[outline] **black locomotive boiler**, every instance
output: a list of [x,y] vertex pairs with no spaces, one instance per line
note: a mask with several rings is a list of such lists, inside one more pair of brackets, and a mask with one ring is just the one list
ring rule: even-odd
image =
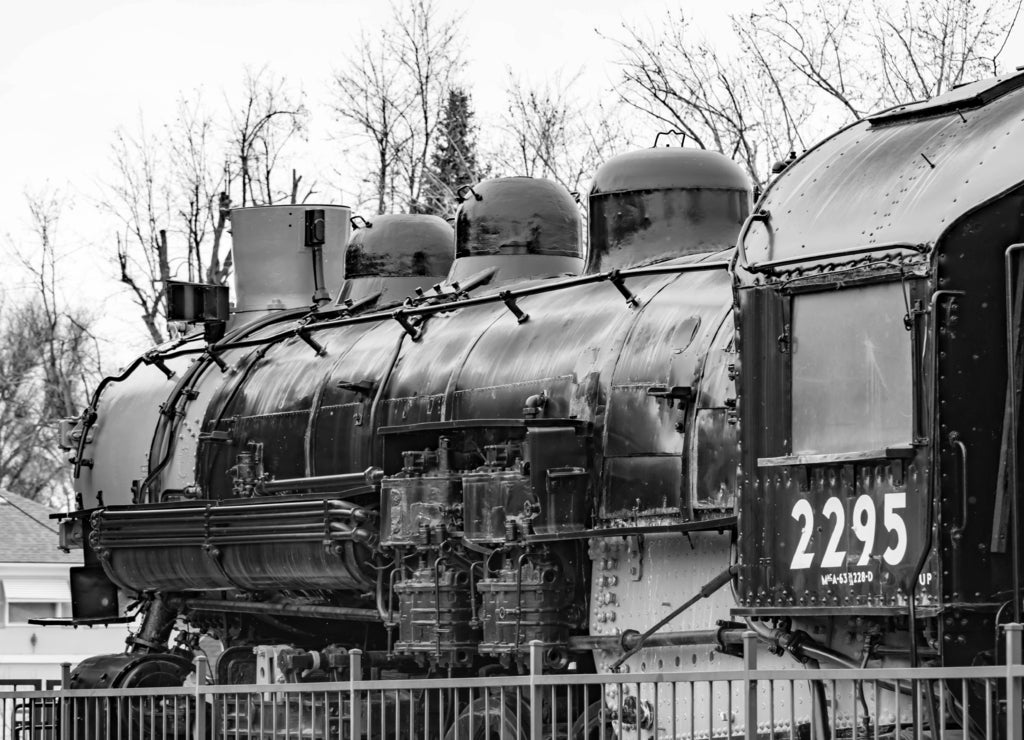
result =
[[[708,664],[709,647],[734,651],[742,625],[728,622],[737,490],[738,430],[735,410],[731,248],[750,207],[750,185],[739,168],[719,154],[687,149],[652,149],[616,157],[598,170],[589,199],[590,249],[583,248],[579,208],[567,191],[548,181],[520,177],[485,181],[468,190],[447,243],[438,220],[385,215],[361,222],[347,246],[343,283],[308,284],[306,294],[339,296],[310,310],[290,282],[277,297],[262,274],[256,297],[240,279],[237,300],[255,319],[238,312],[226,327],[208,318],[205,331],[148,354],[98,394],[94,406],[71,432],[84,505],[64,522],[66,541],[85,545],[81,584],[109,584],[143,602],[142,627],[125,655],[98,656],[75,668],[73,686],[123,687],[185,680],[190,652],[201,634],[221,643],[217,682],[243,683],[277,670],[283,680],[300,680],[310,654],[329,676],[342,676],[346,648],[361,647],[376,666],[414,676],[520,670],[532,640],[542,642],[547,670],[639,670],[650,660]],[[327,233],[345,228],[342,208],[280,207],[233,212],[239,260],[277,250],[316,264],[338,259]],[[674,607],[712,581],[717,585],[699,607],[672,616]],[[641,634],[666,615],[664,628],[647,647]],[[200,288],[188,306],[215,302]]]

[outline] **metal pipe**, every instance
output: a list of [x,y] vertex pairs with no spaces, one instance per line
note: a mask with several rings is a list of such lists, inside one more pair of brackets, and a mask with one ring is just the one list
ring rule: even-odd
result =
[[1014,295],[1012,275],[1013,254],[1024,249],[1024,244],[1013,244],[1004,251],[1005,280],[1007,360],[1008,386],[1011,390],[1011,396],[1008,400],[1010,421],[1009,446],[1007,458],[1010,482],[1011,538],[1014,622],[1021,623],[1020,543],[1020,528],[1017,498],[1018,494],[1018,459],[1017,408],[1019,392],[1017,381],[1017,361],[1015,328],[1013,324],[1014,311],[1013,307]]
[[514,648],[514,652],[518,653],[521,641],[522,615],[523,608],[522,599],[522,580],[523,568],[529,556],[528,553],[523,552],[518,559],[516,590],[516,627]]
[[212,611],[226,613],[307,617],[344,621],[365,621],[378,622],[381,618],[375,609],[303,604],[287,604],[222,600],[209,598],[182,598],[171,601],[181,608],[202,611]]
[[258,493],[273,493],[301,489],[326,489],[340,486],[361,485],[373,485],[383,477],[383,470],[372,467],[360,473],[352,473],[321,476],[279,479],[257,482],[256,489]]
[[[403,332],[399,334],[385,373],[382,376],[371,403],[369,418],[369,432],[371,437],[376,434],[376,429],[378,410],[386,389],[398,360],[407,334]],[[370,445],[370,449],[364,449],[364,454],[367,454],[367,459],[372,459],[372,440],[365,443]]]
[[441,656],[441,615],[440,592],[440,579],[439,570],[444,560],[444,556],[439,554],[433,564],[432,571],[434,582],[434,603],[435,621],[434,626],[435,646],[435,655],[439,660]]
[[214,345],[193,350],[172,350],[159,356],[165,360],[187,355],[203,353],[211,350],[217,353],[229,350],[256,347],[294,337],[295,333],[291,331],[256,339],[232,339],[231,337],[242,336],[249,334],[270,324],[299,316],[299,323],[332,314],[340,314],[345,317],[376,302],[382,294],[377,292],[371,294],[349,306],[338,306],[327,309],[319,308],[310,309],[305,308],[279,313],[261,320],[263,323],[243,326],[233,334]]
[[[842,249],[811,255],[802,255],[761,263],[743,265],[746,272],[757,273],[772,271],[776,268],[797,264],[812,263],[842,257],[853,256],[897,249],[908,250],[920,254],[928,251],[928,245],[923,243],[896,242],[872,244],[850,249]],[[748,230],[750,223],[755,220],[764,220],[765,216],[755,217],[759,214],[753,214],[744,225],[744,229]]]
[[145,654],[166,652],[168,640],[178,615],[177,605],[172,601],[164,599],[159,593],[146,607],[141,628],[138,634],[130,637],[128,642],[131,653]]
[[96,419],[99,401],[102,393],[109,384],[122,381],[134,372],[143,362],[143,357],[137,358],[120,374],[103,378],[94,392],[89,405],[82,413],[82,426],[74,460],[73,479],[77,481],[80,477],[84,457],[84,450],[88,442],[88,434]]
[[[460,290],[452,300],[403,308],[403,316],[424,316],[452,311],[462,308],[503,302],[503,290],[493,294],[472,298],[464,298]],[[715,261],[665,265],[655,265],[621,270],[617,273],[620,278],[666,275],[729,269],[729,261]],[[539,284],[507,291],[507,296],[514,299],[556,291],[561,289],[610,281],[611,271],[573,277],[555,281],[546,281]],[[327,320],[311,324],[306,327],[309,332],[338,327],[394,320],[392,312],[376,312],[357,316]],[[259,339],[219,344],[215,346],[216,351],[273,343],[294,336],[292,331]],[[159,355],[165,360],[190,352],[182,351]]]
[[[197,506],[181,507],[151,508],[147,506],[132,506],[120,508],[106,508],[101,515],[105,521],[123,520],[128,521],[135,521],[142,518],[157,518],[161,526],[166,522],[189,521],[188,516],[205,516],[208,511],[211,516],[225,516],[233,518],[241,513],[256,515],[273,511],[275,516],[285,516],[304,515],[322,518],[324,499],[314,498],[284,501],[273,499],[264,501],[248,499],[243,503],[211,501],[207,504]],[[347,501],[327,499],[330,514],[359,517],[359,512],[367,513],[362,507]]]
[[[653,635],[643,642],[644,648],[716,644],[720,642],[727,644],[742,644],[743,629],[720,630],[719,629],[660,633]],[[587,635],[569,637],[568,648],[574,651],[632,649],[639,643],[640,632],[628,631],[621,635]]]

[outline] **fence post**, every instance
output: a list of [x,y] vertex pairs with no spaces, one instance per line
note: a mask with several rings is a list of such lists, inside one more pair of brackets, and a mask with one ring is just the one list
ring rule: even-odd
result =
[[1006,634],[1006,663],[1007,675],[1006,696],[1007,740],[1022,740],[1024,736],[1024,706],[1022,702],[1024,695],[1022,691],[1022,680],[1019,674],[1022,662],[1022,630],[1024,626],[1018,623],[1011,623],[1004,626]]
[[60,711],[60,734],[61,740],[69,740],[72,736],[71,721],[72,715],[69,704],[71,700],[67,696],[64,692],[70,690],[71,680],[71,663],[64,661],[61,665],[61,688]]
[[758,686],[756,679],[751,679],[750,673],[757,670],[757,634],[753,631],[747,630],[742,635],[743,645],[744,675],[743,684],[744,721],[745,731],[744,735],[746,740],[756,740],[758,736],[757,701]]
[[205,655],[200,654],[194,657],[193,662],[196,677],[195,688],[195,737],[201,739],[205,738],[207,733],[206,700],[206,696],[202,689],[207,683],[208,660]]
[[350,701],[350,740],[359,740],[362,736],[362,727],[361,704],[358,691],[355,687],[355,683],[362,680],[362,650],[358,649],[349,650],[349,665],[350,687],[349,693]]
[[542,709],[543,697],[543,688],[537,684],[536,678],[543,674],[543,643],[538,640],[531,640],[529,644],[530,662],[530,709],[529,714],[530,720],[530,740],[543,740],[543,713]]

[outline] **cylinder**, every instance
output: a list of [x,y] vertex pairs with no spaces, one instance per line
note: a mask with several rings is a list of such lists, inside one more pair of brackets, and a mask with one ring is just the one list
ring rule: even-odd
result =
[[322,249],[326,290],[332,298],[337,297],[341,287],[345,245],[348,240],[350,211],[348,207],[336,205],[279,205],[241,208],[231,210],[232,251],[235,275],[235,313],[249,313],[312,306],[314,289],[313,250],[305,245],[305,213],[311,210],[323,210],[325,218],[324,243]]

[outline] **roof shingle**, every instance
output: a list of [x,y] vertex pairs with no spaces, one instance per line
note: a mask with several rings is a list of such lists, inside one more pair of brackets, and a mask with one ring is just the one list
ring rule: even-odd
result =
[[43,505],[20,496],[4,491],[0,493],[0,563],[20,562],[81,564],[81,553],[65,553],[59,550],[56,522],[49,519],[52,510]]

